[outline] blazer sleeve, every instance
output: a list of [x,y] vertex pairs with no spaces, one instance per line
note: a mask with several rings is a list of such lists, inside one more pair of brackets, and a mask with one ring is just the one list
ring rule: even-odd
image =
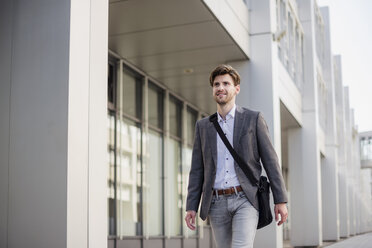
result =
[[271,189],[273,194],[274,202],[275,204],[282,203],[286,203],[288,200],[284,182],[279,164],[277,155],[273,146],[270,139],[267,125],[261,113],[258,112],[256,129],[258,150],[262,163],[270,182]]
[[193,147],[192,156],[191,167],[189,175],[188,191],[186,203],[186,211],[193,210],[197,213],[202,191],[202,187],[204,179],[204,167],[202,153],[200,133],[199,126],[198,122],[196,123],[195,132],[194,143]]

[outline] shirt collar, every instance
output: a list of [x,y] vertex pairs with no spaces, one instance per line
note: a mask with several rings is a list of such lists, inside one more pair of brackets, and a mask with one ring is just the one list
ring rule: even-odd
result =
[[[233,107],[226,116],[226,120],[231,119],[229,118],[234,118],[235,116],[236,105],[235,103]],[[223,120],[219,113],[217,112],[218,113],[217,117],[218,115],[218,120],[219,122],[223,121]]]

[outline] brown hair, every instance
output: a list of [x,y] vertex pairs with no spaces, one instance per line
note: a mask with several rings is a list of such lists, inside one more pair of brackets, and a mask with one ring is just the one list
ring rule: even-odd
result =
[[218,76],[227,74],[231,76],[232,77],[234,81],[234,85],[236,86],[240,84],[240,76],[239,74],[232,66],[223,64],[218,66],[211,72],[209,80],[210,81],[210,85],[213,86],[214,79]]

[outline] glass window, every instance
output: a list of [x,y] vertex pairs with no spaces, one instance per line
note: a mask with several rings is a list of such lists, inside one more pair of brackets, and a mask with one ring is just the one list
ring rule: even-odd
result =
[[108,153],[108,180],[107,184],[108,190],[108,235],[116,235],[115,225],[116,226],[115,217],[116,219],[115,196],[115,145],[116,147],[115,140],[115,113],[110,112],[108,115],[107,125],[108,129],[108,145],[107,149]]
[[[189,179],[189,172],[191,168],[192,148],[191,146],[184,147],[183,154],[183,156],[182,177],[182,181],[184,182],[182,186],[183,187],[182,191],[183,195],[183,206],[185,210],[186,208],[186,204],[187,190]],[[199,218],[196,218],[196,226],[197,228],[193,231],[188,228],[184,221],[183,223],[185,232],[187,232],[189,237],[196,236],[198,233],[198,224]]]
[[362,137],[360,142],[361,146],[360,151],[361,149],[361,160],[372,160],[372,137]]
[[197,119],[197,112],[189,108],[187,110],[187,144],[192,145],[193,145],[194,140],[195,126]]
[[282,0],[280,2],[280,9],[281,13],[280,18],[281,26],[281,31],[287,30],[286,36],[285,34],[280,41],[280,45],[282,52],[281,58],[284,65],[285,66],[286,66],[287,60],[286,61],[288,49],[287,46],[288,33],[287,26],[287,16],[286,1]]
[[162,135],[154,131],[149,130],[148,137],[148,156],[144,170],[145,177],[143,187],[144,195],[145,223],[145,233],[151,236],[158,236],[163,234],[163,191],[162,187],[163,183],[163,173],[162,169],[163,159],[163,140]]
[[109,63],[108,66],[108,107],[112,109],[114,108],[115,104],[115,100],[114,96],[115,96],[114,92],[115,86],[115,67],[113,64]]
[[303,76],[303,55],[302,51],[303,43],[302,35],[298,29],[297,28],[296,37],[296,61],[297,69],[296,67],[297,75],[296,82],[299,89],[302,90]]
[[169,120],[170,130],[170,134],[176,137],[182,138],[181,137],[181,131],[182,133],[181,125],[179,125],[183,122],[181,122],[181,114],[182,106],[180,101],[179,101],[175,98],[171,96],[170,95],[169,102]]
[[167,186],[166,190],[167,194],[167,204],[166,202],[168,208],[167,215],[169,219],[168,224],[165,228],[170,229],[166,232],[173,236],[178,236],[182,234],[182,193],[181,156],[181,142],[174,139],[169,139],[168,154],[168,163],[167,174]]
[[[185,207],[195,125],[199,113],[190,107],[186,111],[186,123],[182,121],[184,103],[173,96],[169,96],[169,117],[169,138],[164,144],[164,90],[149,81],[147,95],[148,127],[144,133],[142,126],[147,126],[142,120],[143,77],[126,67],[121,71],[117,71],[116,61],[110,59],[108,67],[108,108],[107,123],[108,139],[107,143],[108,161],[107,197],[108,205],[108,235],[118,238],[136,236],[161,236],[165,235],[178,236],[185,235],[196,236],[198,232],[187,229],[183,220]],[[187,132],[187,136],[183,137],[183,124]],[[164,148],[165,144],[167,149],[165,158]],[[165,159],[167,167],[164,169]]]
[[291,77],[292,75],[292,71],[291,66],[292,68],[292,63],[293,43],[293,19],[291,14],[289,13],[291,12],[287,12],[288,14],[288,26],[287,30],[288,34],[288,58],[287,56],[288,61],[287,65],[287,69],[290,75]]
[[157,87],[153,84],[149,83],[148,92],[148,116],[149,124],[160,129],[164,128],[163,127],[163,103],[164,95],[162,90],[158,87]]
[[117,142],[116,161],[117,165],[116,169],[117,197],[117,236],[130,236],[141,235],[141,220],[140,197],[141,177],[140,179],[141,171],[141,130],[135,122],[123,119],[125,120],[118,120],[116,128]]
[[141,119],[142,99],[141,100],[142,90],[142,80],[135,76],[131,71],[124,69],[123,74],[123,84],[119,93],[118,99],[120,99],[121,106],[121,110],[125,113],[138,119]]

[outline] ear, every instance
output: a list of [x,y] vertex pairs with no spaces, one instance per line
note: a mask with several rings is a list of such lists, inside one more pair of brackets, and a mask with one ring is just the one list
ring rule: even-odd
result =
[[240,90],[240,84],[235,86],[236,92],[236,94],[239,94]]

